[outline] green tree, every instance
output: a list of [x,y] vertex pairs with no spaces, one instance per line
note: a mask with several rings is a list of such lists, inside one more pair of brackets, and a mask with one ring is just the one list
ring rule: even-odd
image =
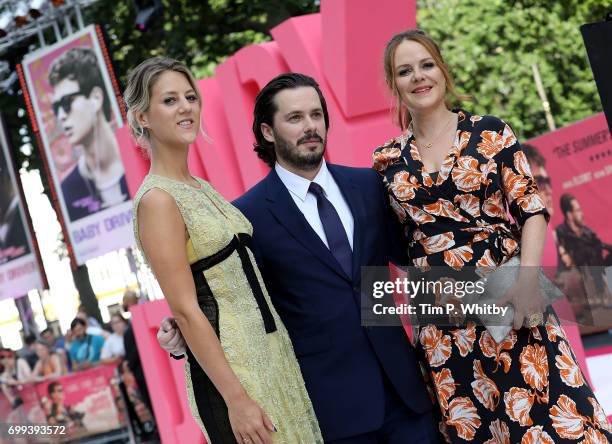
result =
[[579,29],[581,24],[603,20],[606,12],[612,9],[612,1],[554,1],[524,0],[510,1],[446,0],[432,1],[420,0],[418,4],[417,24],[437,41],[461,91],[473,96],[473,103],[463,105],[476,113],[497,115],[510,123],[521,138],[530,138],[548,131],[543,107],[535,86],[532,65],[537,64],[557,128],[561,127],[601,111],[601,105]]
[[313,0],[212,0],[204,1],[182,0],[163,0],[164,9],[163,14],[144,34],[135,29],[134,23],[136,18],[135,11],[130,2],[97,2],[87,9],[86,15],[91,22],[102,23],[106,34],[115,69],[119,78],[119,83],[123,84],[128,71],[145,58],[157,55],[166,55],[186,62],[198,78],[212,75],[214,68],[228,57],[247,45],[271,40],[270,29],[287,19],[294,16],[318,12],[318,7]]

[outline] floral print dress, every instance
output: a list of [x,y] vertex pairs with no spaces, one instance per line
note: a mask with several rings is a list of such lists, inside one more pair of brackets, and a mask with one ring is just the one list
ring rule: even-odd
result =
[[[429,324],[420,327],[414,339],[422,355],[425,376],[442,410],[440,430],[448,442],[498,444],[609,443],[612,437],[612,428],[579,367],[554,311],[548,307],[543,326],[514,330],[500,343],[496,343],[486,329],[469,321],[458,327],[447,327]],[[426,173],[411,130],[376,149],[373,155],[374,168],[380,173],[388,191],[392,207],[404,228],[411,264],[423,270],[436,265],[459,271],[466,266],[496,267],[520,252],[519,237],[512,231],[507,209],[520,228],[533,215],[548,215],[529,169],[527,160],[511,128],[500,119],[490,116],[478,116],[459,110],[455,140],[437,174]]]

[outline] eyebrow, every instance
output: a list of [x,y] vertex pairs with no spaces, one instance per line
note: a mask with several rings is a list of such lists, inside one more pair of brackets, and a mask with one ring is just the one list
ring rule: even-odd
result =
[[[175,91],[165,91],[161,93],[163,94],[161,95],[176,95],[181,94]],[[192,89],[190,89],[184,92],[187,94],[188,93],[194,93],[196,92]]]
[[[432,61],[434,60],[433,57],[427,57],[422,59],[417,63],[422,63],[426,61],[432,60]],[[396,69],[405,66],[411,66],[410,64],[406,63],[399,65],[396,66]]]
[[[288,117],[294,114],[302,114],[305,112],[302,110],[292,110],[294,111],[290,111],[285,114],[285,117]],[[316,107],[318,108],[314,108],[306,112],[314,112],[318,111],[323,112],[322,107]]]

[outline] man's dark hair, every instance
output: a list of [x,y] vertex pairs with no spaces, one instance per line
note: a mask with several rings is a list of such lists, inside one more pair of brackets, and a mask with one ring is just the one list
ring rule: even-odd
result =
[[528,144],[521,144],[522,149],[527,158],[528,162],[532,163],[540,167],[546,167],[546,159],[542,155],[538,149],[538,148],[532,145]]
[[24,342],[26,346],[29,346],[35,343],[37,339],[35,335],[34,334],[30,334],[26,336],[25,335]]
[[71,322],[70,327],[72,331],[76,326],[80,324],[81,325],[84,327],[86,327],[86,322],[83,320],[79,318],[76,318]]
[[49,396],[50,395],[54,392],[56,387],[61,386],[61,383],[58,381],[53,381],[47,387],[47,391]]
[[102,90],[103,96],[103,111],[107,121],[111,120],[111,112],[110,103],[102,75],[96,55],[92,49],[79,47],[75,48],[71,48],[54,61],[48,76],[49,83],[54,87],[60,82],[65,79],[73,80],[77,82],[79,86],[80,92],[88,97],[94,87],[98,87]]
[[276,156],[273,143],[267,141],[264,136],[261,130],[261,124],[265,123],[272,127],[274,115],[278,109],[275,100],[276,95],[283,90],[288,89],[293,89],[301,87],[311,87],[315,89],[319,97],[324,116],[326,129],[329,129],[329,116],[325,100],[317,82],[313,78],[303,74],[295,73],[287,73],[278,76],[273,79],[260,91],[255,100],[254,112],[253,131],[256,141],[254,145],[254,150],[257,154],[268,166],[273,167],[276,161]]
[[560,201],[560,207],[565,219],[567,213],[572,211],[573,210],[572,205],[572,200],[573,202],[576,198],[572,195],[568,193],[565,193],[561,196]]
[[50,328],[46,328],[40,332],[40,336],[42,336],[46,333],[50,333],[54,336],[55,336],[53,332]]

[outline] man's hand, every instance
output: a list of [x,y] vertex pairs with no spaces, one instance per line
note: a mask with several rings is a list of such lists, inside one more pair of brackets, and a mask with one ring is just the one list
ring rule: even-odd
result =
[[162,321],[159,329],[157,333],[157,340],[162,348],[174,356],[180,356],[186,353],[186,346],[182,335],[174,319],[174,318],[165,317]]

